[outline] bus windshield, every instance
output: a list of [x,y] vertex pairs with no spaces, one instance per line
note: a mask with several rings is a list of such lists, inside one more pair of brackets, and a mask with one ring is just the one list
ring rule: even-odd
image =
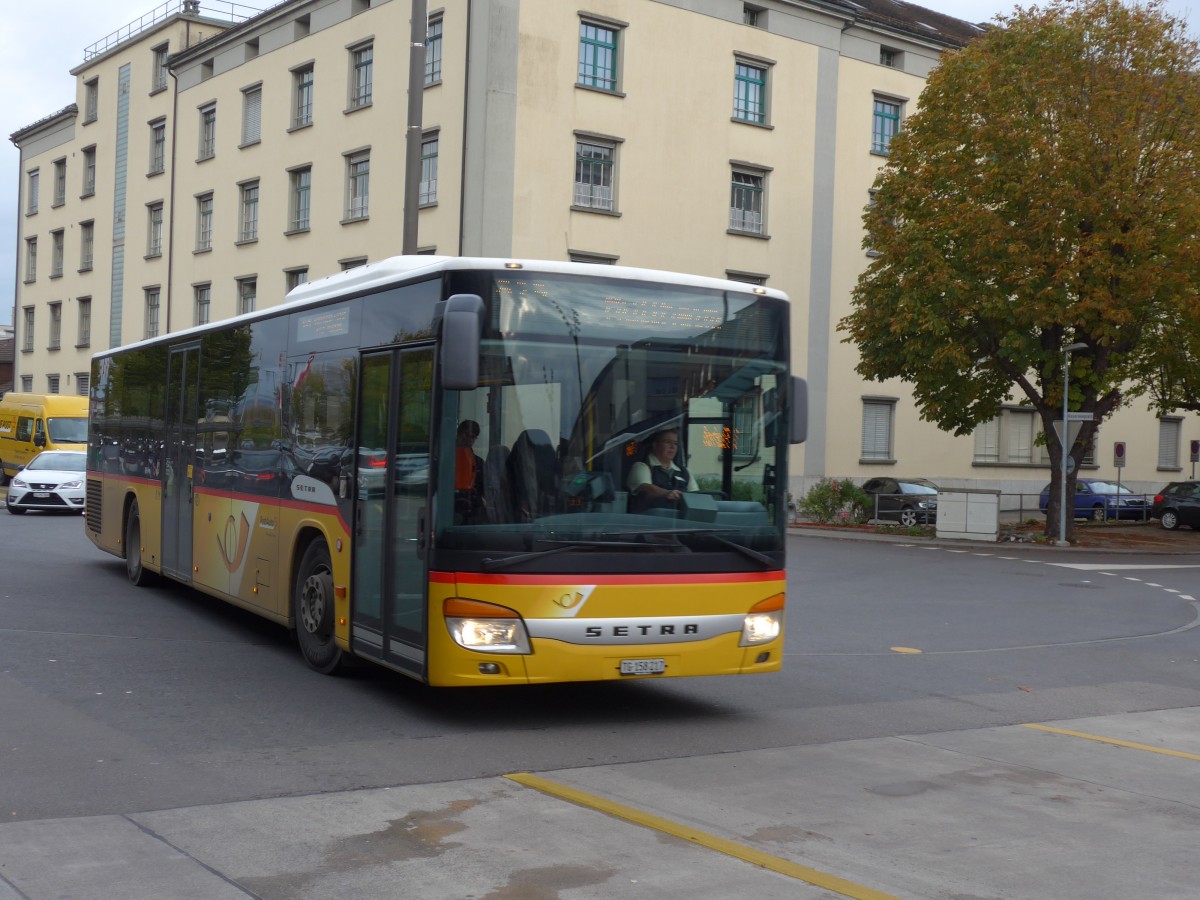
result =
[[782,549],[783,507],[776,486],[784,483],[787,335],[785,301],[768,297],[668,284],[515,273],[496,277],[490,286],[489,323],[482,346],[479,388],[444,396],[438,450],[436,544],[445,550],[494,551],[482,568],[500,568],[516,556],[494,557],[495,550],[523,554],[635,544],[678,552],[724,549],[772,564],[762,553]]

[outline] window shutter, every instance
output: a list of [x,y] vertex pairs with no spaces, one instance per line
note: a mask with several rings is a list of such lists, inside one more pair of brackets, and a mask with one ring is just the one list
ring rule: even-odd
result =
[[1033,462],[1033,412],[1014,412],[1009,415],[1010,426],[1008,462]]
[[867,459],[890,459],[890,429],[892,404],[887,402],[864,401],[863,408],[862,447],[862,458]]
[[259,141],[261,137],[261,88],[244,93],[244,108],[243,143],[247,144]]
[[975,460],[982,462],[999,462],[999,443],[1000,419],[996,418],[990,421],[982,423],[975,429]]
[[1179,456],[1180,420],[1174,419],[1160,419],[1159,434],[1158,465],[1159,469],[1172,469],[1179,468]]

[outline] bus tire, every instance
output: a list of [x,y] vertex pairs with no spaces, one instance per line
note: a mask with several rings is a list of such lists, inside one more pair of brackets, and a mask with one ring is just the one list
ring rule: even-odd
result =
[[147,586],[153,582],[153,574],[145,569],[142,562],[140,516],[138,502],[134,498],[129,507],[125,525],[125,557],[127,578],[135,586]]
[[298,643],[305,661],[312,669],[323,674],[332,674],[342,663],[342,652],[336,643],[334,635],[334,589],[331,560],[327,544],[321,539],[316,539],[308,545],[298,567],[293,594],[293,610]]

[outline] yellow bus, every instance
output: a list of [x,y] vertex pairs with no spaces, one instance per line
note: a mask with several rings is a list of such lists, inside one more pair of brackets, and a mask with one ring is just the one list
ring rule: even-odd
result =
[[[293,628],[305,661],[318,672],[331,673],[349,656],[365,658],[434,686],[463,686],[770,672],[781,667],[783,642],[787,457],[790,444],[804,440],[805,385],[789,373],[789,303],[781,292],[748,284],[622,267],[539,261],[415,256],[388,259],[298,287],[277,307],[96,354],[93,361],[85,526],[94,545],[123,559],[133,585],[164,576]],[[654,439],[675,445],[674,462],[646,456]],[[646,487],[673,478],[673,489]]]

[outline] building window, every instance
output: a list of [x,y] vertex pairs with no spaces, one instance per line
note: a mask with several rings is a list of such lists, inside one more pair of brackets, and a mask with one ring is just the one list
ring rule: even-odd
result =
[[243,91],[243,111],[241,147],[259,143],[261,139],[261,108],[262,94],[260,85]]
[[370,152],[357,152],[347,155],[347,187],[346,220],[355,220],[367,218],[369,211]]
[[609,91],[616,91],[618,87],[618,29],[607,23],[600,23],[583,19],[580,23],[580,33],[578,75],[577,84]]
[[367,257],[355,257],[346,259],[339,260],[339,264],[341,271],[346,271],[367,265]]
[[51,231],[52,247],[52,264],[50,274],[51,279],[61,277],[63,273],[64,257],[64,230]]
[[616,143],[601,143],[591,140],[577,140],[574,185],[574,206],[578,208],[607,211],[615,211],[615,163]]
[[1163,417],[1159,421],[1158,470],[1180,470],[1180,452],[1182,419],[1176,418],[1169,418]]
[[861,450],[862,461],[892,461],[892,438],[895,401],[886,399],[863,399],[862,437]]
[[90,347],[91,317],[91,297],[81,297],[76,300],[78,321],[77,326],[77,347]]
[[[356,109],[370,105],[372,101],[373,69],[373,44],[366,44],[350,50],[350,86],[349,109]],[[426,67],[428,70],[428,44],[426,50]]]
[[66,188],[66,181],[67,177],[66,172],[67,164],[66,159],[61,159],[53,162],[54,170],[54,194],[52,206],[57,207],[65,204]]
[[210,319],[211,284],[203,284],[194,286],[194,324],[198,326],[208,324]]
[[311,188],[311,167],[307,166],[289,171],[289,232],[306,231],[310,228]]
[[1036,448],[1036,440],[1039,430],[1035,413],[1029,409],[1004,409],[999,416],[978,426],[974,433],[974,462],[983,464],[1026,465],[1041,464],[1044,460]]
[[96,151],[94,146],[83,149],[83,172],[82,197],[87,197],[93,195],[95,191],[96,177]]
[[769,276],[764,274],[738,270],[726,269],[726,278],[730,280],[753,285],[766,286]]
[[25,277],[24,281],[27,283],[36,281],[37,261],[37,237],[26,238],[26,256]]
[[51,394],[58,394],[60,391],[60,376],[57,374],[49,374],[47,377],[47,392]]
[[585,251],[580,251],[568,250],[568,261],[581,263],[611,265],[615,265],[619,258],[617,255]]
[[313,118],[314,72],[314,65],[310,63],[293,71],[293,99],[292,128],[298,128],[312,124]]
[[200,107],[200,122],[198,160],[211,159],[215,154],[216,103]]
[[238,242],[244,242],[257,241],[258,234],[259,182],[257,180],[240,185],[239,223]]
[[91,220],[80,224],[80,263],[79,272],[90,271],[93,267],[94,245],[94,224]]
[[732,173],[729,229],[736,232],[759,235],[765,234],[765,185],[766,177],[764,172],[735,168]]
[[438,83],[442,80],[443,20],[439,17],[430,19],[427,30],[425,54],[424,82],[426,86]]
[[256,278],[242,278],[237,280],[238,292],[238,315],[253,312],[256,307],[256,301],[257,283]]
[[439,138],[435,135],[422,141],[421,148],[421,166],[419,190],[419,205],[432,205],[437,203]]
[[32,375],[21,375],[21,390],[24,392],[32,392]]
[[158,174],[164,172],[165,164],[166,122],[160,119],[150,124],[150,159],[149,174]]
[[148,215],[147,248],[146,257],[157,257],[162,255],[163,246],[164,205],[162,201],[153,203],[147,205]]
[[39,169],[33,169],[27,173],[27,214],[31,215],[37,213],[39,209],[40,173]]
[[76,394],[80,396],[88,396],[90,391],[90,374],[86,372],[75,373],[75,380]]
[[881,45],[880,52],[880,65],[893,68],[902,68],[903,52],[898,50]]
[[299,286],[308,282],[308,267],[299,267],[285,270],[285,278],[286,292],[289,292]]
[[199,252],[211,250],[212,245],[213,211],[213,195],[209,193],[197,197],[197,209],[196,240],[195,251]]
[[747,4],[743,6],[743,24],[753,27],[762,28],[766,28],[766,11],[760,8]]
[[[35,320],[33,307],[26,307],[22,309],[23,317],[22,342],[22,350],[25,352],[32,352],[34,348],[34,324]],[[30,389],[25,386],[24,390]]]
[[756,124],[767,124],[767,67],[739,60],[735,62],[734,105],[733,119]]
[[152,338],[158,336],[159,332],[160,298],[160,289],[155,287],[145,289],[145,315],[144,338]]
[[169,45],[164,44],[152,49],[152,78],[151,93],[166,89],[168,76],[167,63]]
[[98,108],[99,90],[98,79],[93,79],[85,83],[84,88],[85,95],[84,102],[84,116],[83,125],[95,121],[98,117]]
[[876,97],[874,101],[872,144],[871,148],[872,152],[883,154],[889,153],[890,143],[894,136],[898,132],[901,118],[901,104],[892,100]]
[[49,304],[50,324],[50,330],[48,348],[50,350],[57,350],[61,348],[62,302],[54,302]]

